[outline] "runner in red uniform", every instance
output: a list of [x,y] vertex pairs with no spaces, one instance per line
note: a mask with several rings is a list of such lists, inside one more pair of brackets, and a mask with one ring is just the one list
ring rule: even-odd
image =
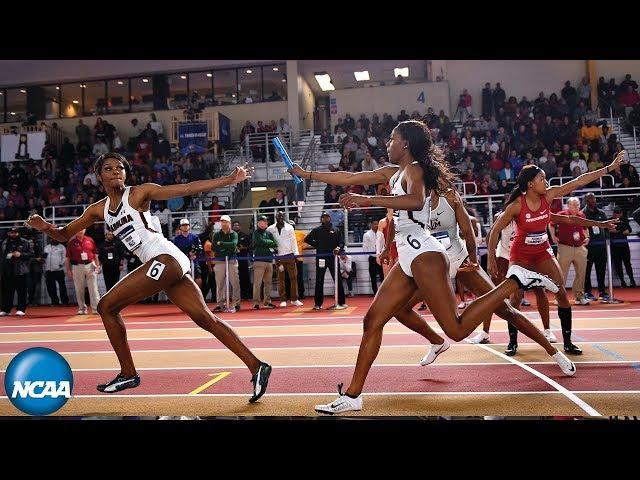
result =
[[[561,324],[565,353],[580,355],[583,351],[571,342],[572,319],[571,308],[560,268],[549,243],[547,235],[547,227],[551,218],[549,207],[553,200],[570,194],[573,190],[587,185],[618,167],[625,155],[622,150],[607,167],[583,174],[561,186],[549,187],[545,177],[545,172],[535,165],[527,165],[520,172],[517,179],[517,186],[511,194],[504,211],[490,232],[488,243],[488,271],[491,276],[497,276],[496,249],[500,232],[514,219],[516,223],[516,234],[510,252],[510,266],[514,264],[547,275],[561,287],[555,295],[558,303],[558,314]],[[594,222],[608,228],[614,226],[608,222]],[[587,226],[589,221],[580,219],[580,225]]]

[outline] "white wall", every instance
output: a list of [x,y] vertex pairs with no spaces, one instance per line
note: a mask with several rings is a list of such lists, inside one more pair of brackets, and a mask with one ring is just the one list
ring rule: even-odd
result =
[[626,74],[630,74],[634,80],[639,81],[640,79],[640,60],[596,60],[596,73],[597,77],[604,76],[607,83],[610,78],[615,78],[617,85],[621,82]]
[[[409,115],[416,109],[422,114],[426,113],[428,107],[433,107],[437,113],[442,108],[446,113],[449,109],[449,94],[447,82],[422,83],[339,90],[330,92],[331,99],[335,99],[337,104],[337,114],[331,114],[332,125],[336,124],[338,118],[343,118],[347,112],[356,120],[363,112],[369,119],[373,113],[377,113],[381,118],[383,113],[391,114],[395,118],[403,108]],[[425,103],[417,101],[421,93],[424,93]]]
[[298,101],[300,124],[300,129],[313,129],[314,127],[313,117],[315,106],[315,96],[311,88],[308,83],[302,75],[298,75]]
[[450,88],[452,114],[454,113],[461,93],[466,87],[473,100],[472,109],[475,116],[481,112],[481,92],[486,82],[490,82],[493,89],[496,82],[500,82],[508,97],[514,95],[519,101],[523,95],[530,100],[535,99],[542,90],[547,97],[552,93],[560,94],[566,80],[570,80],[574,86],[586,75],[586,60],[448,60],[446,69]]

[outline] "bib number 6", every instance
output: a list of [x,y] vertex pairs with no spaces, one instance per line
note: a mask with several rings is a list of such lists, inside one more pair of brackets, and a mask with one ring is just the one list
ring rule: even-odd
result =
[[147,271],[146,275],[154,280],[158,281],[166,265],[158,261],[154,261]]
[[407,239],[408,243],[415,249],[420,249],[421,247],[421,246],[420,242],[416,239],[412,239],[410,234],[409,236],[408,234]]

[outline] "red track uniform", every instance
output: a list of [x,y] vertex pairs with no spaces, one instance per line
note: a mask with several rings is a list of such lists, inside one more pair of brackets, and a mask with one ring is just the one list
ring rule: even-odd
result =
[[550,221],[550,213],[549,205],[544,195],[540,195],[541,204],[539,209],[535,211],[530,210],[528,206],[524,194],[521,198],[521,209],[520,213],[516,218],[516,233],[510,251],[510,261],[525,265],[532,266],[553,257],[553,251],[548,240],[547,227]]

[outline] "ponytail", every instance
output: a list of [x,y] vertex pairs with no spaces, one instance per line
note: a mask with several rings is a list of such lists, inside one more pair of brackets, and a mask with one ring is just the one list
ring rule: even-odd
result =
[[511,193],[508,199],[503,208],[503,211],[512,203],[516,201],[521,195],[525,194],[528,188],[528,183],[534,179],[542,170],[538,166],[534,165],[527,165],[522,168],[516,180],[517,184]]

